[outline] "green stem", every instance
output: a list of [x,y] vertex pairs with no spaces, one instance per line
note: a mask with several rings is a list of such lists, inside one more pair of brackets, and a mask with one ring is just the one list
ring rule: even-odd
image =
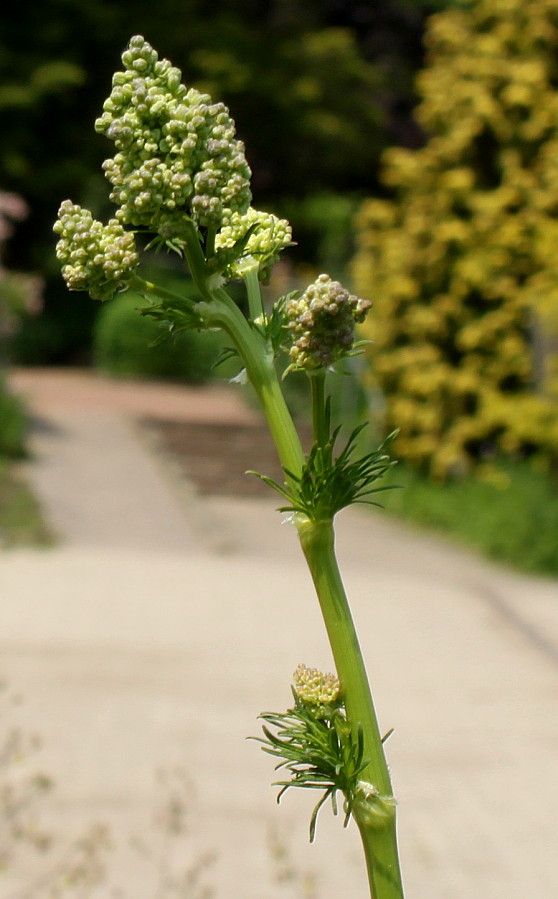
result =
[[[372,785],[383,798],[392,799],[391,782],[362,654],[335,555],[333,522],[302,519],[298,522],[300,540],[316,589],[334,658],[338,676],[342,686],[348,720],[355,732],[360,727],[364,736],[365,753],[368,763],[360,778]],[[369,814],[365,806],[355,807],[354,814],[362,839],[366,858],[372,899],[402,899],[403,893],[397,851],[395,809],[389,801],[382,807],[384,815]]]
[[162,299],[171,300],[174,304],[178,303],[182,306],[187,305],[193,309],[194,303],[189,297],[179,295],[169,291],[152,282],[148,281],[137,275],[133,275],[128,282],[128,286],[139,291],[149,293]]
[[371,895],[371,899],[404,899],[404,895],[399,864],[396,827],[395,817],[381,829],[374,829],[362,824],[357,820],[366,862]]
[[312,405],[313,431],[314,440],[319,446],[323,446],[329,441],[329,427],[326,414],[325,385],[325,380],[326,376],[324,371],[319,371],[309,375],[311,385]]
[[192,279],[201,296],[207,301],[212,301],[212,295],[208,283],[210,274],[207,265],[203,250],[201,245],[199,233],[193,223],[190,221],[185,223],[184,228],[186,236],[186,242],[184,251]]
[[250,325],[234,302],[222,288],[213,292],[213,300],[209,303],[204,302],[196,304],[196,310],[205,322],[212,327],[221,327],[232,339],[243,360],[248,378],[257,394],[271,434],[275,444],[282,467],[297,476],[302,468],[304,457],[300,441],[282,392],[277,375],[272,354],[266,348],[264,339]]
[[304,457],[299,438],[279,384],[273,358],[265,345],[264,341],[250,325],[234,302],[223,288],[211,289],[211,280],[198,233],[192,221],[185,225],[186,237],[185,253],[192,278],[203,300],[195,305],[196,312],[209,327],[221,327],[231,338],[245,364],[247,375],[257,394],[277,449],[281,465],[295,475],[300,473],[304,461]]
[[[298,515],[297,526],[302,547],[315,585],[343,692],[348,720],[354,732],[362,731],[367,764],[360,779],[371,787],[356,801],[353,813],[363,841],[372,899],[404,899],[399,866],[391,783],[363,659],[347,599],[337,564],[334,547],[333,520],[313,521]],[[304,462],[304,454],[278,380],[273,357],[263,337],[249,323],[224,289],[211,289],[207,266],[197,232],[192,223],[185,251],[192,277],[203,298],[194,309],[208,327],[221,327],[230,336],[246,366],[247,375],[258,396],[283,468],[296,477],[300,475]],[[312,379],[315,439],[322,444],[329,438],[325,398],[325,373],[320,373]],[[247,279],[251,315],[257,318],[261,313],[259,286]],[[379,798],[368,800],[368,792],[379,794]]]
[[214,226],[207,229],[205,247],[205,254],[206,260],[210,258],[214,255],[215,249],[215,245],[216,229]]
[[263,317],[264,311],[258,275],[258,265],[247,271],[244,277],[247,293],[249,308],[249,316],[251,320],[255,322]]

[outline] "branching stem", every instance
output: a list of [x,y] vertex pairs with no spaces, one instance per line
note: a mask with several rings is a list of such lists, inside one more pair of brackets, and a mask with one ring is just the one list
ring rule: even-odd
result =
[[[317,593],[343,693],[348,720],[355,734],[360,727],[364,738],[364,757],[369,761],[362,774],[363,781],[381,797],[381,814],[365,800],[356,804],[353,813],[362,838],[368,871],[372,899],[402,899],[403,895],[396,843],[395,816],[390,778],[362,654],[335,555],[333,520],[312,520],[298,513],[296,519],[300,541]],[[260,331],[253,327],[223,288],[212,288],[204,253],[193,224],[185,252],[192,277],[202,299],[193,306],[205,326],[222,328],[232,340],[244,363],[247,375],[258,397],[283,468],[296,477],[300,476],[305,461],[299,438],[281,390],[272,353]],[[325,372],[320,371],[311,374],[314,440],[323,447],[330,438],[328,409],[325,394]],[[255,270],[246,276],[251,318],[256,320],[264,313],[257,275]],[[148,281],[144,288],[155,289]]]
[[224,289],[218,289],[213,292],[211,303],[197,303],[196,310],[207,324],[213,327],[221,327],[232,339],[245,365],[248,378],[257,394],[281,463],[283,468],[298,476],[302,468],[304,457],[299,437],[286,404],[279,382],[272,355],[258,331],[250,326],[240,310]]
[[187,305],[193,309],[194,301],[187,297],[169,291],[164,288],[137,275],[134,275],[128,282],[129,287],[143,293],[151,294],[165,300],[169,300],[180,306]]
[[[313,521],[299,514],[296,521],[301,544],[317,592],[339,679],[342,685],[348,720],[355,732],[360,725],[364,736],[366,757],[369,761],[362,778],[382,796],[391,801],[392,791],[389,773],[360,646],[335,556],[333,520]],[[227,293],[221,289],[215,291],[212,303],[200,303],[196,308],[206,322],[224,329],[233,340],[246,366],[247,374],[259,398],[283,467],[297,476],[301,472],[304,459],[298,436],[283,397],[271,355],[266,349],[263,338],[247,321]],[[372,899],[402,899],[403,895],[397,850],[394,807],[389,801],[386,815],[376,816],[363,804],[355,808],[354,815],[362,838],[367,865]],[[319,374],[311,378],[314,404],[314,424],[316,439],[324,442],[329,438],[325,397],[325,375]]]
[[[369,762],[361,777],[379,796],[387,799],[385,814],[379,815],[364,802],[356,804],[353,813],[362,838],[367,865],[372,899],[402,899],[403,895],[398,859],[391,783],[362,654],[335,555],[333,520],[317,521],[297,513],[296,520],[300,541],[317,593],[343,693],[348,720],[355,733],[361,727],[364,739],[364,756]],[[186,254],[192,277],[203,299],[193,307],[207,327],[220,327],[229,335],[244,363],[247,375],[258,397],[283,468],[296,477],[300,476],[304,463],[304,456],[298,435],[282,393],[272,354],[262,334],[248,322],[224,288],[210,289],[203,251],[196,234],[188,238]],[[325,397],[325,372],[318,372],[311,375],[314,440],[323,447],[330,438],[327,404]],[[261,299],[258,285],[247,278],[248,293],[251,298],[251,314],[261,314]],[[144,288],[156,291],[149,282],[143,282]]]

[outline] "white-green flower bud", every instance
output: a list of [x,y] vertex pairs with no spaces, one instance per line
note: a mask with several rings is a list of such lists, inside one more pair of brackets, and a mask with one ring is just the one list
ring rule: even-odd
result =
[[57,258],[62,262],[62,274],[70,291],[88,291],[93,299],[104,300],[111,299],[117,291],[126,285],[126,281],[131,277],[139,261],[133,234],[125,231],[117,219],[111,219],[107,225],[94,219],[89,211],[67,200],[62,203],[53,229],[59,236],[56,251]]
[[261,281],[267,282],[272,267],[278,261],[280,251],[292,244],[292,230],[288,221],[277,217],[273,214],[259,211],[251,207],[244,215],[234,212],[225,214],[223,227],[217,235],[215,243],[216,249],[230,249],[252,228],[254,228],[242,252],[242,256],[229,265],[229,272],[234,277],[241,277],[250,268],[258,267],[258,275]]
[[372,305],[370,301],[358,298],[350,293],[338,282],[333,280],[326,274],[321,274],[315,282],[299,297],[291,297],[286,304],[287,325],[293,337],[293,344],[290,350],[291,365],[292,369],[304,369],[310,371],[328,367],[349,353],[353,347],[355,336],[355,324],[363,321]]
[[304,703],[312,706],[333,705],[338,702],[340,694],[340,684],[336,676],[330,673],[325,674],[315,668],[309,668],[303,664],[299,664],[293,675],[293,686],[296,696]]
[[235,136],[235,127],[226,107],[194,89],[187,89],[181,82],[181,72],[166,60],[159,60],[157,52],[140,36],[132,38],[122,58],[126,70],[114,74],[112,94],[105,102],[103,115],[96,121],[96,129],[114,141],[117,153],[104,164],[105,174],[113,186],[111,198],[120,208],[116,215],[122,222],[147,228],[169,238],[180,237],[186,220],[193,219],[198,226],[220,228],[226,212],[244,213],[250,204],[250,171],[244,155],[244,146]]

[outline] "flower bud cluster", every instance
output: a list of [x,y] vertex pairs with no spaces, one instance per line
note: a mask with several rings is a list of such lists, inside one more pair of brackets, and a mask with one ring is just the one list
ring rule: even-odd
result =
[[193,219],[198,226],[220,228],[225,210],[244,213],[250,204],[250,170],[245,157],[243,143],[235,138],[235,125],[223,103],[212,103],[209,96],[181,84],[181,72],[167,60],[160,60],[156,51],[140,36],[134,36],[122,56],[124,71],[114,74],[112,92],[105,102],[103,115],[96,122],[96,130],[115,142],[117,154],[104,163],[104,170],[113,187],[111,198],[120,208],[117,215],[122,222],[156,231],[166,238],[179,237],[185,216]]
[[308,668],[305,664],[300,664],[295,671],[293,677],[293,686],[296,696],[303,702],[309,705],[332,705],[338,702],[340,694],[340,683],[334,674],[325,674],[314,668]]
[[119,221],[112,218],[107,225],[94,219],[89,211],[67,200],[61,204],[53,230],[60,235],[56,250],[57,257],[62,263],[62,274],[70,290],[89,292],[93,299],[110,300],[132,274],[139,261],[133,233],[125,232]]
[[224,225],[216,237],[215,245],[217,250],[232,248],[252,227],[253,230],[249,237],[240,259],[232,264],[229,269],[231,274],[236,277],[242,277],[246,270],[258,265],[258,275],[261,281],[267,282],[273,265],[278,261],[280,251],[292,244],[292,230],[289,222],[270,213],[262,212],[250,207],[246,213],[242,214],[236,212],[228,213],[224,219]]
[[288,327],[295,341],[290,349],[291,367],[295,369],[315,370],[329,366],[350,352],[354,342],[355,323],[363,322],[371,306],[371,302],[352,295],[337,281],[332,281],[328,275],[322,273],[299,298],[291,297],[285,305]]

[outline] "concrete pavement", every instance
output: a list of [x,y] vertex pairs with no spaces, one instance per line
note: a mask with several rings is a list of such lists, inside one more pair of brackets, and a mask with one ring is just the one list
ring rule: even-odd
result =
[[[49,812],[62,844],[90,820],[106,821],[115,836],[111,881],[135,899],[155,897],[155,873],[130,849],[128,837],[146,830],[158,794],[153,775],[158,769],[183,769],[188,783],[189,821],[186,856],[216,852],[207,876],[220,899],[261,899],[366,897],[367,891],[355,828],[344,831],[324,808],[313,847],[306,842],[312,796],[287,794],[279,809],[274,804],[272,761],[244,737],[258,732],[257,713],[288,706],[290,674],[300,661],[330,670],[330,656],[316,604],[292,528],[280,524],[273,500],[202,499],[154,454],[133,423],[137,417],[151,414],[207,420],[250,415],[229,390],[190,391],[184,388],[117,384],[81,372],[15,372],[13,384],[29,401],[39,423],[33,438],[35,458],[27,471],[61,540],[54,549],[5,552],[0,556],[1,634],[4,676],[25,699],[20,715],[45,740],[40,763],[60,783]],[[428,535],[413,532],[379,514],[356,510],[338,517],[339,554],[368,665],[383,729],[396,728],[387,746],[398,801],[402,860],[409,899],[553,899],[558,896],[555,810],[558,804],[558,582],[527,578],[483,562]],[[277,831],[287,848],[293,876],[279,881],[277,840],[269,834]],[[12,871],[11,888],[21,887],[29,869]],[[105,883],[94,896],[111,896]]]

